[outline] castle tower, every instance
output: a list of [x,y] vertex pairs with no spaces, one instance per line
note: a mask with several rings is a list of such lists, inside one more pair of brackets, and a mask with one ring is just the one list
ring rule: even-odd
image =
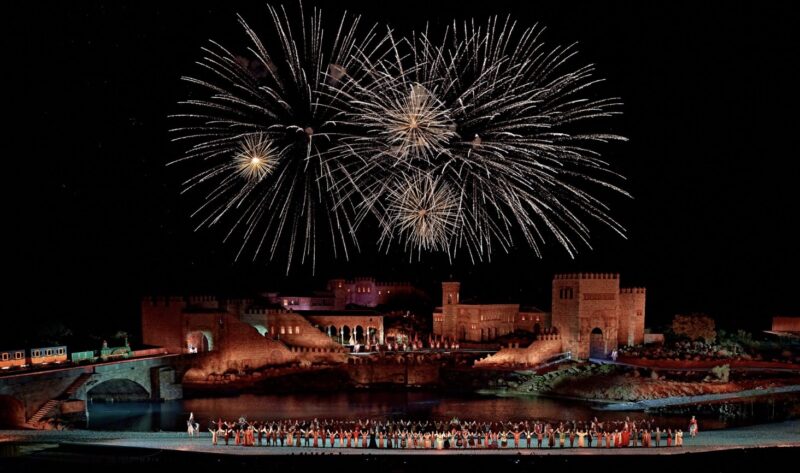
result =
[[620,310],[618,336],[618,344],[621,346],[642,344],[644,341],[644,329],[645,311],[646,289],[639,287],[634,288],[622,288],[620,291]]
[[334,310],[344,310],[346,306],[347,302],[347,285],[345,279],[332,279],[328,281],[328,290],[334,294]]
[[445,337],[456,338],[457,314],[457,306],[459,302],[460,282],[447,281],[442,283],[442,312],[443,318],[442,333]]
[[618,346],[618,336],[620,305],[619,275],[614,273],[578,273],[574,274],[559,274],[554,277],[552,291],[552,326],[558,330],[563,341],[564,350],[571,351],[574,357],[580,358],[597,357],[604,357]]

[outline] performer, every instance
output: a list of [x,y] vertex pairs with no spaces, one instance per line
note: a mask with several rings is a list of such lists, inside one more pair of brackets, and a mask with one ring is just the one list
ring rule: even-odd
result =
[[688,428],[691,437],[693,438],[697,436],[698,430],[698,423],[695,417],[696,416],[692,416],[690,421],[689,424],[689,430]]

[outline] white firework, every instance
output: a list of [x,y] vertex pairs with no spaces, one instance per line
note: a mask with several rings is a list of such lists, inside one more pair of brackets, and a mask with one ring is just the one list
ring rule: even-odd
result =
[[415,252],[420,256],[422,251],[449,251],[458,222],[458,200],[456,194],[446,185],[429,175],[401,176],[388,190],[386,219],[383,223],[383,231],[380,242],[388,246],[393,238],[399,238],[411,255]]
[[[620,101],[614,98],[595,97],[597,80],[592,65],[574,65],[574,47],[547,47],[540,39],[542,28],[521,29],[510,19],[502,21],[495,17],[480,27],[473,22],[455,23],[436,41],[427,30],[406,39],[390,38],[393,54],[376,59],[361,56],[362,69],[371,71],[370,75],[343,80],[341,93],[357,106],[340,121],[353,127],[371,131],[365,136],[345,136],[337,152],[357,158],[345,182],[362,200],[359,223],[372,213],[381,221],[394,221],[395,206],[384,202],[392,193],[390,176],[400,173],[430,175],[453,192],[459,203],[456,213],[459,224],[452,227],[452,249],[466,248],[473,261],[490,257],[495,245],[507,251],[519,235],[540,256],[541,245],[552,237],[574,256],[580,242],[589,245],[590,228],[583,220],[596,220],[622,235],[624,229],[607,214],[608,207],[593,194],[598,188],[628,195],[613,182],[620,178],[601,157],[599,146],[625,138],[609,132],[603,120],[619,113]],[[418,116],[431,125],[421,129],[407,126]]]
[[235,162],[239,175],[248,181],[253,182],[257,182],[261,180],[275,169],[279,158],[279,153],[267,138],[261,134],[257,134],[245,137],[241,144],[241,151],[236,155]]
[[250,251],[254,260],[264,252],[270,258],[285,258],[287,272],[295,260],[317,262],[318,240],[326,243],[325,253],[348,256],[349,248],[358,247],[353,224],[354,204],[337,187],[334,175],[340,164],[329,156],[339,134],[334,120],[343,104],[329,89],[345,76],[358,77],[356,57],[381,45],[384,37],[376,35],[376,27],[362,28],[359,18],[344,14],[338,22],[325,23],[318,8],[306,15],[301,5],[298,19],[283,9],[267,5],[272,27],[259,34],[240,17],[239,21],[251,45],[236,52],[215,42],[204,48],[198,77],[182,78],[200,91],[195,98],[181,102],[185,112],[174,116],[181,120],[181,126],[173,130],[177,140],[190,143],[184,158],[177,161],[201,167],[186,183],[187,188],[205,195],[202,204],[195,214],[200,220],[197,227],[219,225],[227,226],[226,237],[240,242],[237,257]]

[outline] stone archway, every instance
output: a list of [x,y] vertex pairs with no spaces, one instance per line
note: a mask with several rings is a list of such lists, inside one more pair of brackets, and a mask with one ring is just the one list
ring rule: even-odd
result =
[[606,346],[602,331],[599,327],[595,327],[591,332],[590,337],[589,357],[593,358],[605,358],[606,354]]
[[146,389],[136,382],[122,378],[117,378],[104,381],[89,389],[87,393],[87,399],[91,402],[131,402],[146,401],[150,400],[150,395]]
[[328,327],[326,332],[329,337],[334,341],[338,343],[340,342],[339,333],[336,326],[332,325]]
[[12,396],[0,395],[0,428],[17,428],[23,426],[26,420],[25,415],[25,407],[22,401]]
[[195,330],[187,333],[186,340],[186,347],[189,352],[197,352],[197,353],[213,351],[214,347],[213,338],[213,333],[209,330]]
[[352,332],[349,326],[346,325],[342,327],[341,332],[341,343],[344,345],[349,345],[351,344]]
[[466,326],[462,324],[458,326],[458,335],[457,339],[461,341],[467,340],[466,339],[466,335],[467,333]]
[[365,332],[363,327],[359,325],[357,325],[354,332],[355,334],[355,340],[357,344],[364,344],[365,342]]
[[367,330],[367,342],[370,344],[375,344],[379,342],[378,338],[378,330],[374,327],[369,326]]

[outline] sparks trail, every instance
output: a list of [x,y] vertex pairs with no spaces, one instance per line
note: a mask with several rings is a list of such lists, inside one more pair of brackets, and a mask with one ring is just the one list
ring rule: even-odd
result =
[[403,38],[376,26],[362,30],[358,17],[343,15],[332,29],[323,30],[322,14],[316,8],[306,17],[300,4],[299,22],[282,8],[268,7],[271,29],[262,37],[242,19],[238,19],[251,43],[246,52],[235,53],[212,41],[203,51],[198,78],[184,77],[202,95],[180,103],[188,110],[177,116],[184,125],[173,130],[177,139],[190,145],[182,160],[198,168],[185,187],[204,196],[196,213],[200,226],[227,226],[226,239],[241,239],[237,258],[249,251],[254,259],[264,252],[271,260],[286,249],[287,272],[297,256],[315,265],[319,247],[347,257],[351,248],[359,249],[356,235],[362,225],[376,224],[380,230],[377,244],[386,248],[395,240],[411,255],[439,251],[453,257],[465,250],[473,262],[489,258],[497,248],[506,251],[520,238],[539,256],[544,242],[554,239],[573,256],[581,246],[590,246],[590,221],[597,221],[622,235],[623,231],[595,192],[602,189],[628,195],[613,182],[621,179],[600,156],[602,144],[625,139],[607,131],[606,119],[619,113],[619,99],[594,97],[597,80],[592,65],[575,65],[575,47],[546,46],[541,39],[542,27],[521,28],[510,19],[491,18],[484,24],[455,22],[438,35],[426,29]]
[[[325,93],[347,73],[356,78],[355,50],[363,54],[381,43],[375,27],[362,29],[359,18],[344,14],[337,23],[324,23],[321,11],[315,8],[307,15],[300,4],[299,18],[291,15],[282,7],[267,6],[270,22],[268,33],[261,36],[240,16],[239,21],[250,43],[248,49],[235,52],[213,41],[204,48],[198,76],[182,78],[193,86],[198,97],[180,103],[186,111],[175,116],[183,125],[172,130],[176,140],[190,143],[185,156],[176,162],[185,162],[199,169],[185,184],[185,191],[195,191],[204,197],[195,215],[199,220],[197,227],[227,225],[226,239],[241,238],[237,257],[251,252],[253,259],[265,252],[271,260],[288,249],[286,257],[287,272],[298,255],[302,262],[316,263],[319,242],[324,240],[334,254],[348,256],[349,248],[357,247],[351,205],[336,186],[333,174],[340,165],[329,155],[339,133],[333,120],[343,106],[334,93]],[[323,23],[333,28],[323,29]]]
[[[359,79],[348,77],[340,83],[340,93],[355,105],[340,121],[367,134],[343,136],[336,153],[355,157],[356,167],[342,184],[362,202],[358,223],[371,214],[384,224],[406,222],[407,211],[397,203],[396,194],[403,191],[389,186],[408,186],[408,181],[391,177],[398,175],[425,176],[418,186],[428,179],[452,191],[456,204],[451,222],[433,235],[427,226],[410,226],[387,231],[399,235],[408,251],[441,250],[453,257],[459,249],[465,249],[473,261],[489,258],[495,246],[507,251],[519,235],[539,255],[548,233],[573,256],[581,243],[589,245],[590,228],[583,220],[596,220],[622,235],[624,229],[608,215],[607,208],[588,188],[604,188],[628,195],[611,181],[620,179],[599,156],[598,145],[625,138],[604,131],[602,120],[620,113],[618,99],[588,97],[597,81],[592,66],[573,67],[574,47],[547,47],[541,40],[542,27],[521,29],[510,19],[493,18],[483,25],[455,22],[439,37],[427,30],[399,39],[389,34],[391,53],[374,60],[366,55],[359,56],[360,68],[371,72]],[[388,242],[385,229],[380,241]]]

